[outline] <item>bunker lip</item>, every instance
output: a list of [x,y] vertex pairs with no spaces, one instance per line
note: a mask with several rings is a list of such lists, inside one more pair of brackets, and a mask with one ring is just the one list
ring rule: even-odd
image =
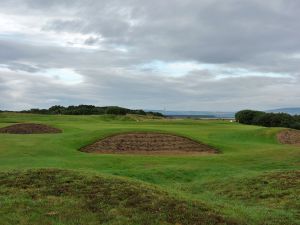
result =
[[18,123],[20,124],[16,124],[9,126],[1,128],[0,129],[0,133],[19,134],[37,134],[56,133],[60,133],[63,131],[61,130],[44,124],[30,123]]
[[217,150],[212,147],[185,137],[180,136],[172,134],[153,132],[130,132],[128,133],[114,134],[98,141],[92,144],[86,146],[80,149],[80,151],[88,153],[111,154],[134,154],[157,155],[183,155],[189,154],[193,155],[198,154],[204,155],[217,153]]
[[277,134],[277,138],[279,142],[283,144],[298,145],[300,146],[300,131],[298,130],[288,129],[284,129],[286,130],[283,130]]

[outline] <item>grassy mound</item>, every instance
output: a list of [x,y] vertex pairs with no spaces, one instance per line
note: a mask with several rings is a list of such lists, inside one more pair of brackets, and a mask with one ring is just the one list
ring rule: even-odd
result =
[[87,176],[70,171],[54,169],[41,169],[22,172],[0,172],[0,220],[2,225],[15,224],[31,225],[38,224],[59,224],[74,225],[82,224],[86,225],[90,224],[141,224],[145,225],[170,224],[237,224],[241,224],[219,215],[213,210],[198,202],[187,202],[176,198],[163,191],[157,189],[153,187],[119,178],[110,178],[98,176]]
[[209,184],[206,188],[214,187],[215,192],[221,196],[225,196],[232,199],[238,199],[249,204],[257,205],[258,204],[267,206],[269,208],[288,210],[296,212],[299,216],[300,221],[300,170],[293,170],[291,171],[285,171],[266,173],[264,175],[248,178],[231,179],[229,183],[213,183]]
[[61,133],[62,131],[62,130],[42,124],[28,123],[22,123],[20,124],[16,124],[2,128],[0,128],[0,133],[20,134],[36,134],[55,133]]

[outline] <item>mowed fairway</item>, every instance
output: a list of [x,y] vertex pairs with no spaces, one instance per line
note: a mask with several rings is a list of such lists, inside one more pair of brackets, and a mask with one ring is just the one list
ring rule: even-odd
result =
[[[275,136],[282,128],[269,128],[242,125],[220,120],[161,120],[139,119],[129,116],[58,116],[2,113],[0,117],[0,128],[20,122],[43,123],[62,129],[64,133],[52,134],[34,134],[28,135],[0,134],[0,224],[144,224],[275,224],[300,224],[300,147],[279,144]],[[155,131],[176,134],[200,141],[219,150],[220,154],[196,155],[170,155],[93,154],[77,151],[82,147],[92,143],[101,138],[118,132]],[[42,168],[51,168],[48,170],[39,170]],[[136,195],[137,199],[132,199],[132,195]],[[106,189],[98,189],[103,185]]]

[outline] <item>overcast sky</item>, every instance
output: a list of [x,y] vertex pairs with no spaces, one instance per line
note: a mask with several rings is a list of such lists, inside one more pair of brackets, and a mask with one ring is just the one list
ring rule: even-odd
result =
[[35,107],[46,108],[52,105],[92,104],[101,106],[108,105],[116,105],[133,108],[179,110],[201,110],[232,111],[246,108],[257,109],[268,109],[282,107],[300,107],[300,0],[274,0],[270,1],[252,0],[243,1],[237,0],[79,0],[0,0],[0,109],[20,110]]

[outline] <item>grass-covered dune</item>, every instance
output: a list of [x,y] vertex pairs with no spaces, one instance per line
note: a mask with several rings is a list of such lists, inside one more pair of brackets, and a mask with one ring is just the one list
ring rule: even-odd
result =
[[233,220],[224,218],[212,209],[210,209],[205,205],[198,202],[190,202],[177,199],[166,192],[150,186],[140,183],[117,178],[98,176],[90,176],[87,174],[79,174],[75,172],[53,169],[44,169],[42,170],[30,170],[26,172],[22,172],[0,173],[0,184],[2,201],[5,202],[1,211],[4,215],[2,218],[2,224],[20,224],[18,223],[38,224],[129,224],[238,224]]
[[[0,224],[153,224],[284,224],[300,224],[300,187],[300,147],[279,144],[275,135],[283,128],[269,128],[243,125],[226,121],[196,120],[182,120],[150,119],[132,116],[82,116],[40,115],[1,113],[0,118],[0,128],[17,123],[42,123],[61,129],[63,133],[53,134],[33,134],[29,135],[13,134],[0,134]],[[200,141],[219,150],[219,154],[203,155],[148,155],[88,154],[77,150],[101,138],[118,133],[136,131],[156,131],[176,134]]]

